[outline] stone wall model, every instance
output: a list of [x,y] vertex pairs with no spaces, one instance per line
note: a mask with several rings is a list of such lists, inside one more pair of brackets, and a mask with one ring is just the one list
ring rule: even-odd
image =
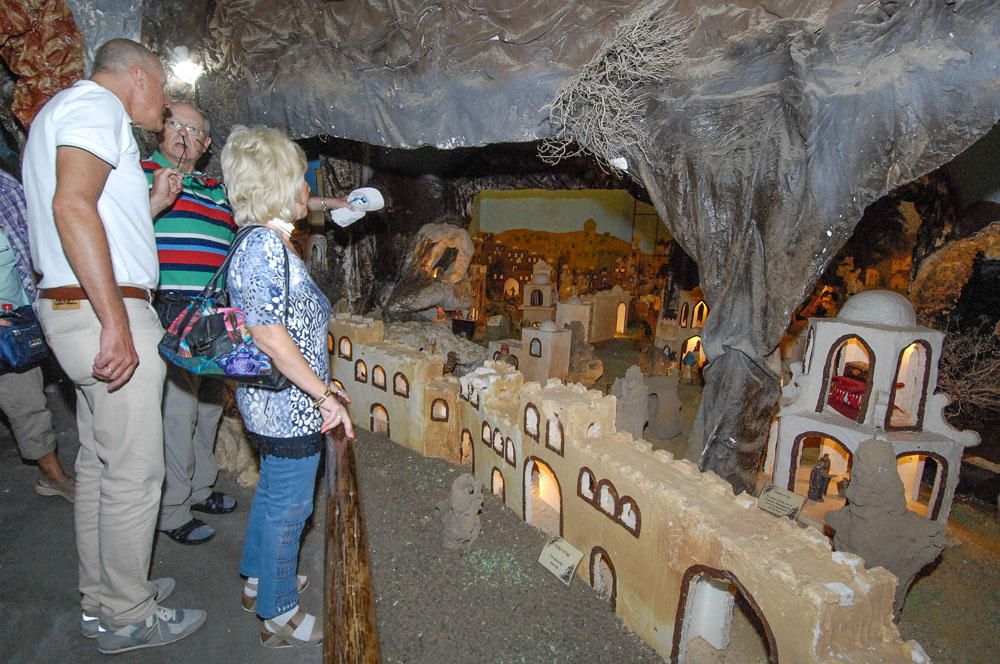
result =
[[[735,496],[725,481],[615,429],[615,399],[577,385],[551,380],[545,384],[525,383],[522,374],[506,363],[489,362],[458,380],[440,378],[440,357],[382,342],[380,322],[353,316],[334,316],[330,323],[333,372],[352,398],[351,415],[357,426],[385,430],[391,439],[418,452],[472,465],[473,474],[515,513],[553,536],[559,535],[585,554],[576,574],[609,597],[622,621],[666,658],[684,662],[689,640],[699,635],[719,649],[727,645],[736,594],[742,595],[757,617],[772,661],[801,662],[929,662],[918,643],[901,639],[891,617],[896,578],[881,568],[866,571],[861,557],[832,552],[829,541],[820,534],[757,509],[751,496]],[[370,381],[355,380],[353,364],[364,357],[381,363],[387,374],[408,373],[410,397],[396,403]],[[377,420],[372,412],[375,402],[385,408],[387,421]]]

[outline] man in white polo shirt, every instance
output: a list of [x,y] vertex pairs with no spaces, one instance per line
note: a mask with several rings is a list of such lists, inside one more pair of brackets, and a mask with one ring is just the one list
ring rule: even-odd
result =
[[164,92],[165,76],[161,62],[149,51],[135,42],[118,38],[103,45],[96,54],[91,79],[79,82],[50,99],[33,121],[25,150],[23,169],[32,256],[40,273],[38,315],[57,360],[76,386],[80,448],[76,464],[77,480],[75,518],[82,603],[81,633],[98,641],[98,651],[109,654],[166,644],[192,634],[205,620],[204,610],[167,609],[159,604],[174,587],[173,579],[147,579],[164,470],[160,406],[165,369],[156,348],[163,331],[149,298],[159,279],[149,199],[172,199],[180,189],[179,175],[172,168],[160,171],[150,193],[131,126],[160,131],[169,105]]

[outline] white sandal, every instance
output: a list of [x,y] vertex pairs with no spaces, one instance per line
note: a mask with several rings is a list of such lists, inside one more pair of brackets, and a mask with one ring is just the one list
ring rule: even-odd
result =
[[[257,591],[258,584],[247,581],[244,584],[241,596],[241,601],[243,609],[248,612],[254,612],[256,607]],[[304,575],[297,575],[297,589],[300,594],[309,586],[309,578]]]

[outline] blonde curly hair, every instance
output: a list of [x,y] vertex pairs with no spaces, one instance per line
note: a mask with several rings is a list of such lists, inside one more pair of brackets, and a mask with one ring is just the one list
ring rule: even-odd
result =
[[234,125],[221,155],[221,164],[230,204],[234,212],[236,224],[241,226],[247,223],[265,223],[275,218],[291,222],[296,221],[296,202],[301,195],[306,168],[305,152],[282,132],[261,126]]

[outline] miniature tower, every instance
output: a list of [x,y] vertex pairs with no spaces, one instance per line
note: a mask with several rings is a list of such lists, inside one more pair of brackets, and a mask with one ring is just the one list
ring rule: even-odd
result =
[[[779,412],[771,427],[766,466],[776,484],[803,494],[802,449],[819,444],[818,454],[830,454],[832,473],[848,479],[854,454],[860,442],[873,437],[891,446],[897,460],[897,468],[906,489],[907,507],[934,520],[947,521],[957,483],[963,448],[979,444],[978,433],[954,429],[945,421],[942,411],[949,401],[946,394],[935,394],[943,333],[917,325],[913,307],[905,297],[889,291],[866,291],[851,297],[835,319],[810,319],[805,357],[797,368],[794,364],[792,381],[783,389]],[[921,481],[927,475],[930,493],[921,496]]]
[[524,322],[531,323],[554,320],[557,300],[556,287],[551,277],[552,269],[544,260],[538,260],[533,267],[533,274],[530,282],[525,285],[523,292],[523,303],[521,307]]

